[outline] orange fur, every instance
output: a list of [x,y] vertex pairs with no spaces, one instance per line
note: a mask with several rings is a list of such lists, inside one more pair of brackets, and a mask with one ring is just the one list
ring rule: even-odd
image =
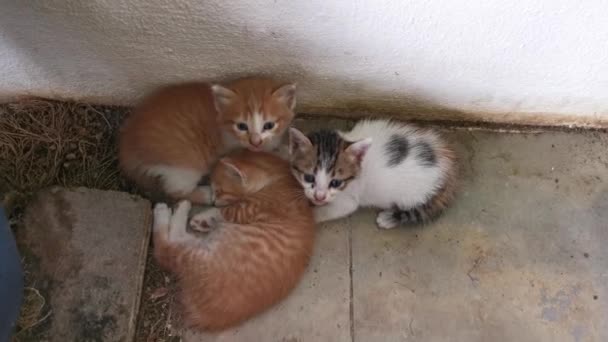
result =
[[[125,122],[121,130],[119,142],[119,163],[126,176],[146,190],[152,190],[158,187],[175,199],[188,199],[201,204],[205,202],[204,194],[197,191],[197,184],[219,158],[233,149],[242,147],[269,151],[277,147],[294,117],[295,95],[295,84],[282,85],[272,80],[259,78],[245,78],[224,86],[193,82],[167,86],[156,91],[142,101]],[[263,131],[262,123],[273,122],[274,128]],[[247,124],[249,128],[246,132],[236,128],[239,123]]]
[[[287,296],[298,283],[308,264],[313,250],[315,227],[312,210],[298,182],[292,177],[288,163],[276,156],[261,152],[242,151],[224,158],[218,163],[211,175],[211,180],[215,193],[215,203],[223,205],[220,209],[212,208],[209,212],[218,212],[218,221],[207,220],[211,230],[207,235],[197,236],[185,230],[189,203],[182,201],[169,221],[170,211],[162,204],[155,207],[154,239],[155,255],[157,262],[177,275],[179,280],[180,297],[187,325],[201,330],[219,330],[236,325],[267,309]],[[193,217],[191,222],[200,223],[196,221],[198,216],[205,216],[207,211]]]

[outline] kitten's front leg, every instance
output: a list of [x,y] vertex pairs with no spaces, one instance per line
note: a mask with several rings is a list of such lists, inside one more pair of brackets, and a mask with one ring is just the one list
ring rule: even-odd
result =
[[347,216],[355,211],[359,206],[357,202],[351,198],[347,197],[338,197],[328,204],[323,206],[319,206],[314,208],[315,221],[318,223],[332,220],[340,218]]
[[191,218],[189,222],[190,228],[196,231],[203,232],[208,232],[214,229],[219,225],[221,221],[224,221],[224,218],[219,208],[213,207],[201,212],[195,215]]
[[157,203],[154,208],[154,221],[153,226],[155,242],[158,241],[162,242],[166,244],[183,243],[192,239],[191,235],[187,233],[186,226],[188,218],[188,214],[191,207],[190,202],[185,200],[179,202],[173,212],[165,203]]
[[169,241],[173,243],[183,243],[192,240],[193,236],[187,232],[188,214],[191,208],[191,204],[188,200],[184,200],[179,202],[174,210],[169,223]]
[[172,213],[171,209],[164,203],[157,203],[154,208],[153,213],[154,220],[153,223],[153,231],[156,237],[161,238],[159,239],[167,240],[169,236],[170,226],[170,221]]

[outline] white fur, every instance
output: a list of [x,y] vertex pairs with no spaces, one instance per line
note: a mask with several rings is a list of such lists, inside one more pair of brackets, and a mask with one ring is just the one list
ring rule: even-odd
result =
[[252,133],[262,134],[263,126],[265,122],[262,114],[261,113],[256,111],[252,114],[250,129]]
[[165,203],[157,203],[154,208],[153,214],[154,214],[153,230],[154,230],[156,234],[163,234],[166,238],[169,231],[169,227],[171,216],[171,211]]
[[165,165],[157,165],[151,167],[146,170],[147,175],[161,178],[164,190],[169,193],[178,193],[189,194],[196,188],[198,183],[203,176],[203,172],[193,169],[183,168]]
[[328,200],[327,196],[329,196],[331,192],[329,188],[329,184],[332,178],[324,171],[326,170],[321,170],[316,173],[315,178],[315,187],[313,188],[311,187],[309,191],[315,196],[320,195],[326,197],[326,200]]
[[170,243],[181,243],[186,242],[192,239],[191,235],[187,233],[186,228],[188,213],[191,207],[190,201],[181,201],[173,212],[165,203],[157,203],[154,208],[154,220],[153,227],[155,234],[161,235],[163,239]]
[[[366,120],[360,122],[349,132],[341,132],[342,137],[348,141],[359,141],[371,138],[371,145],[363,157],[361,171],[358,177],[350,182],[348,186],[342,191],[326,188],[330,181],[324,173],[319,172],[315,177],[324,182],[315,184],[316,191],[326,191],[332,195],[328,197],[329,203],[316,208],[316,217],[318,222],[329,220],[345,216],[353,212],[360,206],[390,209],[396,205],[402,209],[411,208],[425,203],[443,183],[446,175],[446,171],[452,167],[450,159],[443,157],[437,150],[443,147],[443,141],[434,131],[418,131],[415,126],[384,120]],[[397,166],[387,166],[389,158],[386,154],[385,145],[393,134],[405,135],[409,142],[410,150],[407,158]],[[437,164],[431,167],[420,165],[414,156],[416,152],[412,148],[417,142],[426,142],[431,146],[435,153]],[[378,224],[384,228],[390,228],[394,225],[388,223],[388,218],[385,214],[378,217]]]
[[332,220],[340,218],[348,215],[356,210],[359,206],[358,201],[354,198],[343,192],[337,196],[327,204],[322,206],[315,207],[314,214],[316,222],[323,222]]

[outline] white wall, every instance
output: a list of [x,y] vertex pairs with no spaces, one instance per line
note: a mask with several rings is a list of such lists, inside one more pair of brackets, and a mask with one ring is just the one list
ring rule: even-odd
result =
[[[456,118],[461,115],[499,121],[608,124],[608,0],[531,0],[523,1],[501,0],[230,0],[139,0],[123,1],[101,0],[0,0],[0,97],[7,99],[26,94],[117,104],[131,104],[144,92],[161,83],[193,78],[216,79],[250,73],[264,72],[299,81],[301,110],[325,112],[342,112],[352,109],[376,109],[380,112],[401,112],[420,116]],[[482,114],[460,114],[456,111],[434,110],[441,107]]]

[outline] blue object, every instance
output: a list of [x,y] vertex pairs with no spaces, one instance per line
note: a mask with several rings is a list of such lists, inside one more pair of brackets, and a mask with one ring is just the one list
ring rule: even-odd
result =
[[18,317],[23,294],[23,277],[20,258],[15,241],[3,208],[0,208],[0,342],[9,341]]

